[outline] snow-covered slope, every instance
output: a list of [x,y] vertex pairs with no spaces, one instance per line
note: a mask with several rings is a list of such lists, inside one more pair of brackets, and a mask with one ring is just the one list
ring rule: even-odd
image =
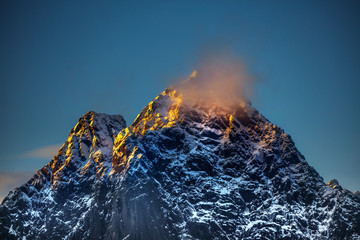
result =
[[335,180],[326,185],[315,170],[309,166],[288,135],[279,127],[271,123],[246,101],[230,107],[225,107],[199,101],[186,101],[180,93],[171,88],[166,90],[144,108],[132,125],[127,128],[122,117],[89,112],[81,118],[56,156],[27,183],[11,192],[4,200],[0,208],[0,239],[360,239],[360,196],[340,187]]

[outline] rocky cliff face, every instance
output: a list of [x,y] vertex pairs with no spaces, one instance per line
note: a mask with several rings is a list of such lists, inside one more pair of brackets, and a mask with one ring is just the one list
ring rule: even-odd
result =
[[337,181],[330,181],[327,186],[321,177],[305,160],[294,144],[289,135],[261,115],[248,103],[242,102],[229,108],[202,102],[189,102],[173,89],[167,89],[144,108],[132,125],[126,127],[124,119],[120,116],[112,116],[90,112],[81,117],[57,155],[30,180],[22,186],[12,191],[4,200],[0,208],[0,239],[294,239],[360,239],[360,196],[340,187]]

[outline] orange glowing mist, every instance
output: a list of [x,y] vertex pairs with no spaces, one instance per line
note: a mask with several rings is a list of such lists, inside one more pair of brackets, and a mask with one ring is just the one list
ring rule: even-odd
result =
[[252,86],[255,78],[249,74],[245,66],[242,61],[234,57],[222,55],[223,56],[210,57],[200,62],[198,69],[193,72],[188,79],[173,86],[182,94],[185,101],[199,102],[198,101],[219,105],[225,107],[240,103],[245,100],[248,99],[252,92]]

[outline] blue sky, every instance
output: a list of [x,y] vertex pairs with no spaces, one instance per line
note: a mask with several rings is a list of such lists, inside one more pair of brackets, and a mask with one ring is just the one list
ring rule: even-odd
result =
[[[123,114],[129,125],[145,105],[176,80],[186,77],[194,70],[198,61],[205,53],[225,49],[244,61],[252,74],[257,77],[256,93],[252,98],[253,105],[271,121],[281,127],[292,136],[298,148],[326,181],[336,177],[342,185],[352,191],[360,189],[360,142],[359,138],[360,128],[360,46],[360,5],[354,1],[157,1],[0,1],[0,104],[1,109],[0,128],[0,199],[3,192],[21,183],[35,171],[45,165],[63,142],[80,116],[90,110],[112,114]],[[11,176],[19,181],[3,181]]]

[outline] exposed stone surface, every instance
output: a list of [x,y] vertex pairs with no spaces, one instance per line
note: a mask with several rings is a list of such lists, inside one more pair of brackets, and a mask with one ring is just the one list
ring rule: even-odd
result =
[[145,108],[131,126],[126,127],[122,116],[111,116],[90,112],[81,118],[56,156],[29,181],[9,194],[0,207],[0,239],[100,239],[318,239],[360,239],[360,198],[349,191],[341,188],[335,179],[326,185],[320,175],[305,160],[288,134],[262,116],[247,102],[227,109],[207,103],[187,103],[174,89],[167,89]]

